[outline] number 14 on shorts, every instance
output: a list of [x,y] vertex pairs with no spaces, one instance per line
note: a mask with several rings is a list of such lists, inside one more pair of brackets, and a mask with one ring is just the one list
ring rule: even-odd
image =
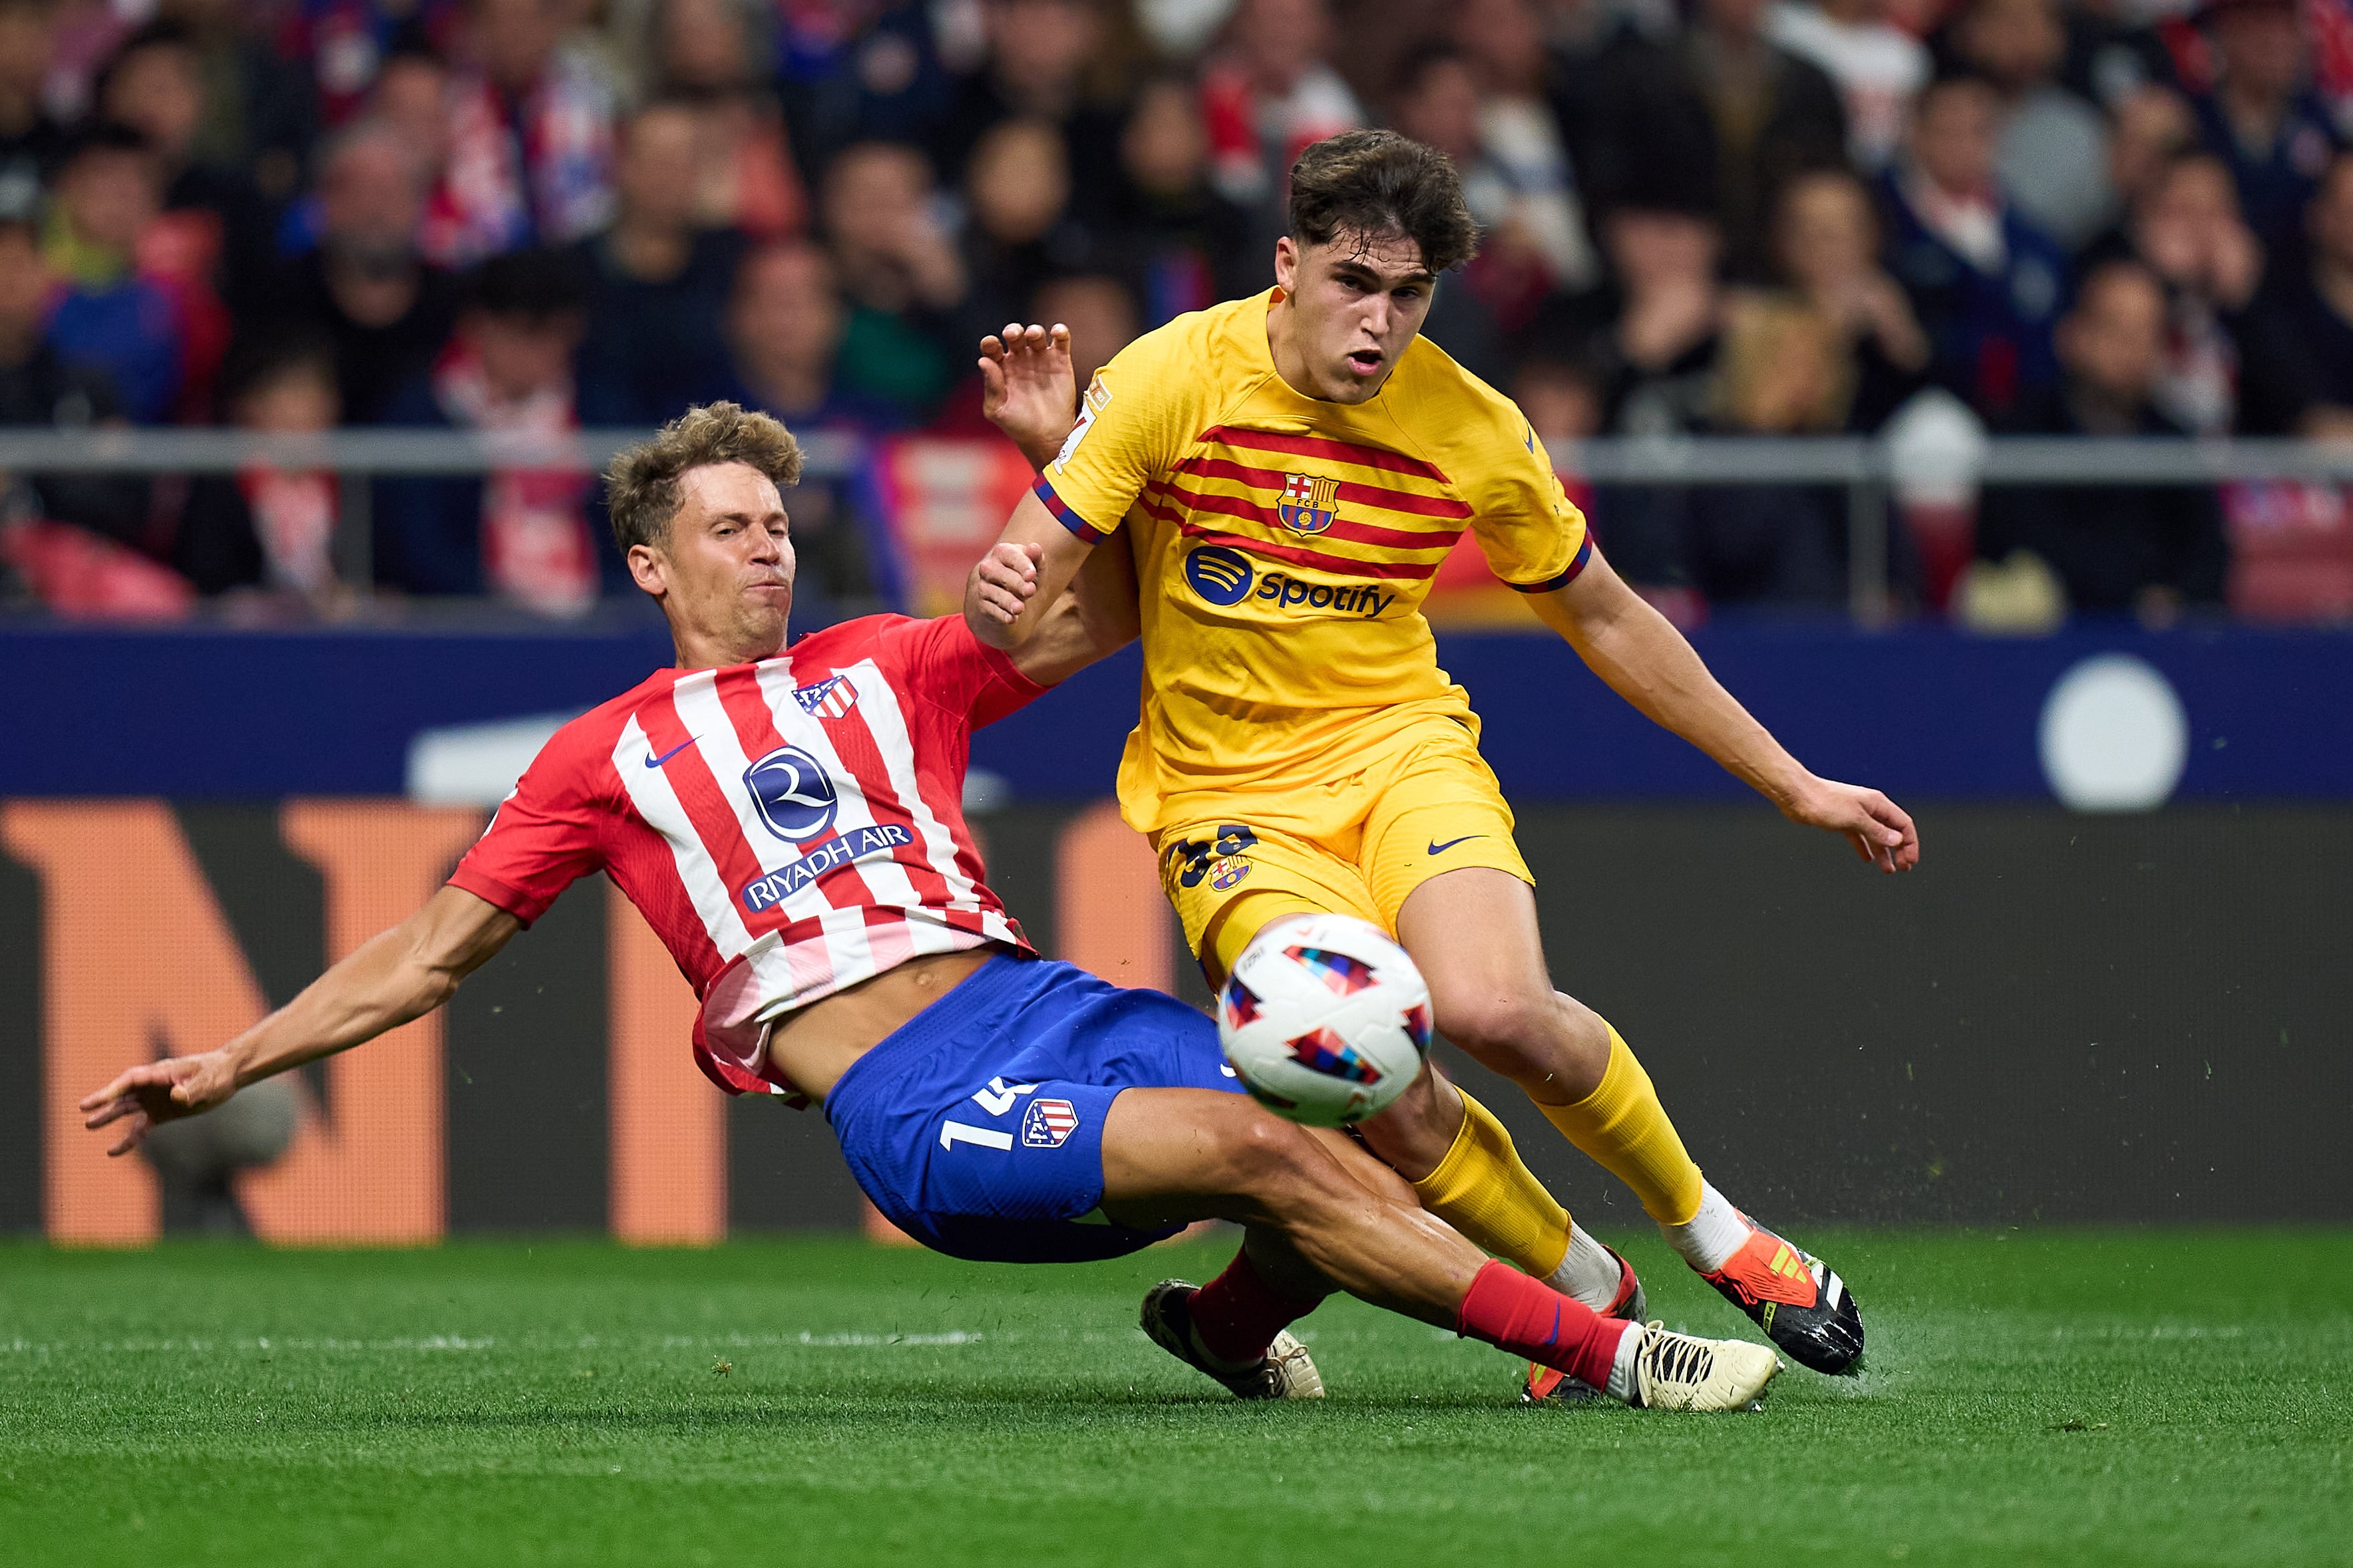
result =
[[[1054,1098],[1031,1101],[1020,1130],[1023,1143],[1057,1149],[1077,1130],[1077,1109],[1067,1100]],[[1016,1139],[1012,1131],[974,1125],[952,1120],[943,1120],[939,1141],[943,1150],[952,1150],[959,1142],[1000,1151],[1010,1151]],[[993,1077],[988,1085],[970,1098],[992,1118],[1001,1118],[1013,1110],[1021,1097],[1035,1093],[1038,1084],[1006,1085],[1001,1077]]]
[[[979,1127],[948,1119],[941,1124],[940,1142],[943,1149],[953,1149],[958,1141],[1001,1151],[1011,1150],[1015,1135],[1009,1131]],[[993,1118],[1001,1117],[1013,1109],[1018,1098],[1034,1093],[1037,1084],[1006,1085],[1000,1076],[992,1078],[987,1087],[975,1092],[971,1099]]]

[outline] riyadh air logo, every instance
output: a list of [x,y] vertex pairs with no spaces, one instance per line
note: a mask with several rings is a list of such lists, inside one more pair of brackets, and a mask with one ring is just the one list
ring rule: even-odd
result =
[[836,787],[824,769],[809,753],[787,745],[768,753],[747,768],[743,778],[765,825],[782,840],[797,846],[806,844],[823,835],[833,824],[839,805]]
[[1212,605],[1227,607],[1237,604],[1249,595],[1254,580],[1254,571],[1247,558],[1237,551],[1212,545],[1198,547],[1187,556],[1184,568],[1187,580],[1203,599]]
[[1284,526],[1300,534],[1319,534],[1328,530],[1335,520],[1337,480],[1330,478],[1293,474],[1285,476],[1283,495],[1277,512]]

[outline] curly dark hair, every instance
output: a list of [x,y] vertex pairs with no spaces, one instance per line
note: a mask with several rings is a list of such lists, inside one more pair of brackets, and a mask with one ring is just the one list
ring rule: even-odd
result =
[[1358,130],[1312,143],[1301,153],[1291,169],[1290,233],[1301,245],[1324,245],[1343,235],[1368,237],[1398,233],[1418,245],[1425,267],[1434,275],[1471,260],[1478,249],[1479,229],[1465,203],[1460,174],[1444,153],[1388,130]]
[[783,489],[797,482],[804,461],[797,441],[784,425],[774,417],[725,401],[696,406],[661,428],[651,439],[617,454],[605,474],[608,509],[616,540],[624,552],[635,545],[661,546],[680,504],[679,480],[689,471],[709,466],[743,462],[764,474]]

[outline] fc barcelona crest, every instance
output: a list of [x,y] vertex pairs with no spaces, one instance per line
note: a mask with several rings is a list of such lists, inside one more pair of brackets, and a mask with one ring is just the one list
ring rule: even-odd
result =
[[1331,528],[1336,515],[1336,479],[1293,474],[1285,476],[1283,497],[1278,510],[1281,521],[1293,531],[1303,534],[1318,534]]

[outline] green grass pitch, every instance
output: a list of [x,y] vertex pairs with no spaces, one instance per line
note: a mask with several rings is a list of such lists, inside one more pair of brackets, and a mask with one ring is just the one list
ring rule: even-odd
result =
[[[1141,1288],[1161,1275],[1214,1272],[1230,1239],[1080,1268],[981,1267],[838,1238],[744,1242],[706,1253],[630,1252],[595,1243],[462,1243],[418,1253],[302,1254],[191,1244],[118,1256],[0,1244],[0,1563],[28,1564],[696,1563],[1409,1563],[2294,1564],[2353,1561],[2353,1232],[1972,1232],[1809,1235],[1858,1289],[1873,1340],[1869,1372],[1854,1381],[1785,1373],[1760,1414],[1712,1417],[1513,1405],[1515,1366],[1495,1352],[1342,1301],[1305,1325],[1332,1394],[1323,1404],[1242,1405],[1159,1353],[1132,1326]],[[1747,1327],[1654,1244],[1627,1237],[1659,1316],[1709,1333]]]

